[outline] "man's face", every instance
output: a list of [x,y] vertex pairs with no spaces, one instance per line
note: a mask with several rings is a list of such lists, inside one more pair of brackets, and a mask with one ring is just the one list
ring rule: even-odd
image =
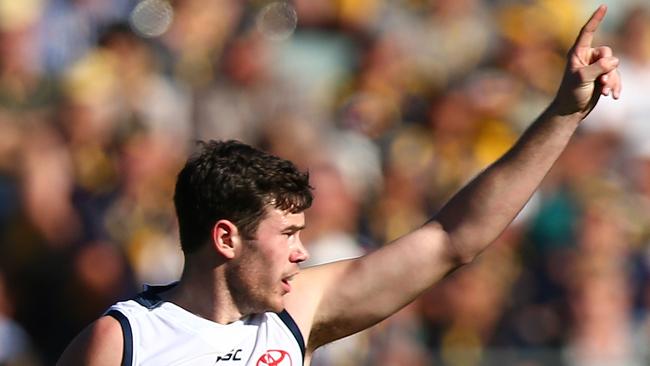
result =
[[257,313],[267,311],[273,311],[278,312],[284,309],[284,303],[283,296],[291,291],[291,279],[300,272],[298,264],[309,257],[300,239],[300,231],[304,228],[305,222],[304,213],[291,213],[273,208],[268,208],[266,216],[260,223],[256,233],[256,239],[243,242],[240,251],[228,271],[228,282],[236,304],[243,313]]

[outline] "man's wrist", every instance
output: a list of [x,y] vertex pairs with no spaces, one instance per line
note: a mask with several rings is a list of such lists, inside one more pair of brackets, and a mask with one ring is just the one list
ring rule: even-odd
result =
[[567,121],[568,122],[573,122],[577,124],[581,122],[588,114],[588,111],[581,111],[574,108],[569,108],[556,98],[549,105],[544,113],[549,117],[557,117]]
[[580,123],[586,115],[586,113],[580,112],[569,112],[566,108],[566,106],[553,102],[547,108],[541,115],[541,119],[549,122],[553,124],[557,124],[563,126],[563,129],[567,128],[571,131],[566,131],[572,134],[578,127]]

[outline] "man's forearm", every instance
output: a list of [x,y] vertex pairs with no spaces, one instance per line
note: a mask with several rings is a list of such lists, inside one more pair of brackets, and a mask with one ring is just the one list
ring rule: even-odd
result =
[[440,223],[449,236],[452,253],[461,264],[470,262],[502,233],[530,198],[566,146],[582,119],[581,115],[560,116],[553,104],[529,127],[510,150],[477,176],[450,199],[432,220]]

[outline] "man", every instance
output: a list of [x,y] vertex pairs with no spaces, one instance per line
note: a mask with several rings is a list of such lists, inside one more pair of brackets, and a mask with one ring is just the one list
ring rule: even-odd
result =
[[580,122],[592,109],[601,95],[619,97],[621,85],[617,70],[618,61],[608,47],[591,47],[593,36],[607,9],[601,5],[583,27],[569,55],[566,71],[555,99],[509,151],[456,194],[433,218],[418,229],[366,256],[310,268],[299,273],[298,264],[308,256],[300,240],[300,231],[305,225],[303,211],[312,203],[307,176],[297,171],[293,164],[236,142],[211,142],[205,145],[201,153],[190,159],[179,175],[175,195],[182,247],[186,260],[183,274],[178,284],[148,289],[135,300],[118,303],[81,333],[61,356],[60,364],[120,365],[195,364],[276,365],[308,364],[312,352],[320,346],[367,328],[396,312],[449,272],[472,261],[506,228],[535,190],[569,141]]

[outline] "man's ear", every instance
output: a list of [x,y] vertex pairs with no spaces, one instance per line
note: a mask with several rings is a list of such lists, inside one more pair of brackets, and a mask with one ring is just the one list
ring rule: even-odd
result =
[[240,242],[240,238],[237,226],[229,220],[222,219],[217,221],[213,227],[212,232],[212,243],[214,248],[226,259],[231,259],[235,257],[235,255],[239,248]]

